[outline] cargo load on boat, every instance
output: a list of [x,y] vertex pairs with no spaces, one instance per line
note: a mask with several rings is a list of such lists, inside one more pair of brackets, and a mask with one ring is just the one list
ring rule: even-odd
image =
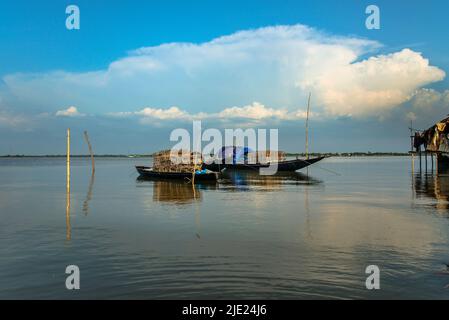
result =
[[230,146],[228,147],[224,147],[218,152],[216,156],[216,160],[222,163],[232,164],[241,163],[252,164],[273,162],[285,160],[286,158],[286,153],[282,151],[272,150],[268,150],[254,151],[247,147],[240,147]]
[[161,172],[189,172],[191,173],[197,169],[201,168],[203,162],[202,158],[201,153],[196,152],[192,152],[184,150],[164,150],[153,154],[153,167],[154,171]]

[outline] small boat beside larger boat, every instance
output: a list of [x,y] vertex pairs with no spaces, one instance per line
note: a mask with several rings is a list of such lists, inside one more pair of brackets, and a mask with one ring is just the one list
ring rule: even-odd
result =
[[188,182],[195,182],[216,181],[219,179],[220,173],[211,171],[201,167],[201,155],[193,152],[178,150],[179,151],[165,150],[153,154],[153,167],[143,166],[135,166],[141,178],[148,179],[171,180],[182,180]]

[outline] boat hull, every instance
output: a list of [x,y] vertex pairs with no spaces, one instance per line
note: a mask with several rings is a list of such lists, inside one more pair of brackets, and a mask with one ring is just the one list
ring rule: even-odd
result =
[[[192,173],[184,172],[161,172],[153,171],[151,167],[143,166],[136,166],[136,169],[140,175],[140,178],[150,179],[171,180],[177,180],[192,181]],[[196,174],[195,177],[195,182],[216,181],[219,179],[220,175],[218,172],[208,172],[210,173]]]
[[[303,159],[298,159],[281,161],[277,162],[277,172],[290,172],[305,168],[325,158],[326,157],[318,157],[305,160]],[[259,163],[255,164],[246,164],[242,163],[230,164],[221,164],[213,163],[211,164],[203,164],[203,168],[213,171],[220,171],[224,169],[239,170],[258,170],[262,168],[266,168],[270,166],[270,163],[264,164]]]

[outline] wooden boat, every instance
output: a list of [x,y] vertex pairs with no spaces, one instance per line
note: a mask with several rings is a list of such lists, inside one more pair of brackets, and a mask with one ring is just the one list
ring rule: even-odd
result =
[[[213,171],[220,171],[224,169],[243,170],[258,170],[261,168],[266,168],[270,166],[270,163],[263,164],[261,163],[250,164],[242,163],[231,163],[227,164],[225,163],[215,163],[208,164],[203,164],[203,168]],[[295,171],[304,168],[321,160],[326,157],[315,157],[317,158],[303,159],[285,160],[277,162],[277,171],[280,172]]]
[[[141,178],[152,179],[175,180],[179,180],[192,181],[192,173],[186,172],[162,172],[154,171],[152,167],[142,166],[135,166]],[[219,179],[221,173],[208,170],[204,173],[195,173],[195,182],[216,181]]]

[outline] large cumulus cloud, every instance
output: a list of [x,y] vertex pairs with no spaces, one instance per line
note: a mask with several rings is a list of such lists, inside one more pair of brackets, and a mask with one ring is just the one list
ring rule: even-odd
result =
[[[14,97],[8,101],[10,106],[34,112],[55,112],[65,105],[75,105],[91,114],[122,113],[141,111],[141,116],[156,115],[168,115],[163,120],[169,120],[178,115],[185,118],[187,114],[213,114],[232,115],[232,111],[222,112],[231,106],[248,106],[254,101],[260,101],[263,105],[276,106],[283,110],[268,110],[281,119],[283,114],[304,110],[307,95],[310,90],[313,94],[314,110],[332,116],[351,116],[355,117],[382,116],[411,98],[417,89],[444,78],[445,73],[437,67],[431,66],[428,60],[420,53],[407,49],[389,54],[377,54],[381,44],[375,41],[355,37],[331,35],[303,25],[269,27],[238,32],[203,43],[170,43],[152,47],[145,47],[129,52],[126,56],[111,63],[107,69],[87,72],[54,71],[35,74],[11,74],[3,77],[4,85],[2,90],[5,96]],[[175,105],[180,108],[163,111]],[[258,111],[253,107],[245,111]],[[242,109],[234,109],[238,113]]]

